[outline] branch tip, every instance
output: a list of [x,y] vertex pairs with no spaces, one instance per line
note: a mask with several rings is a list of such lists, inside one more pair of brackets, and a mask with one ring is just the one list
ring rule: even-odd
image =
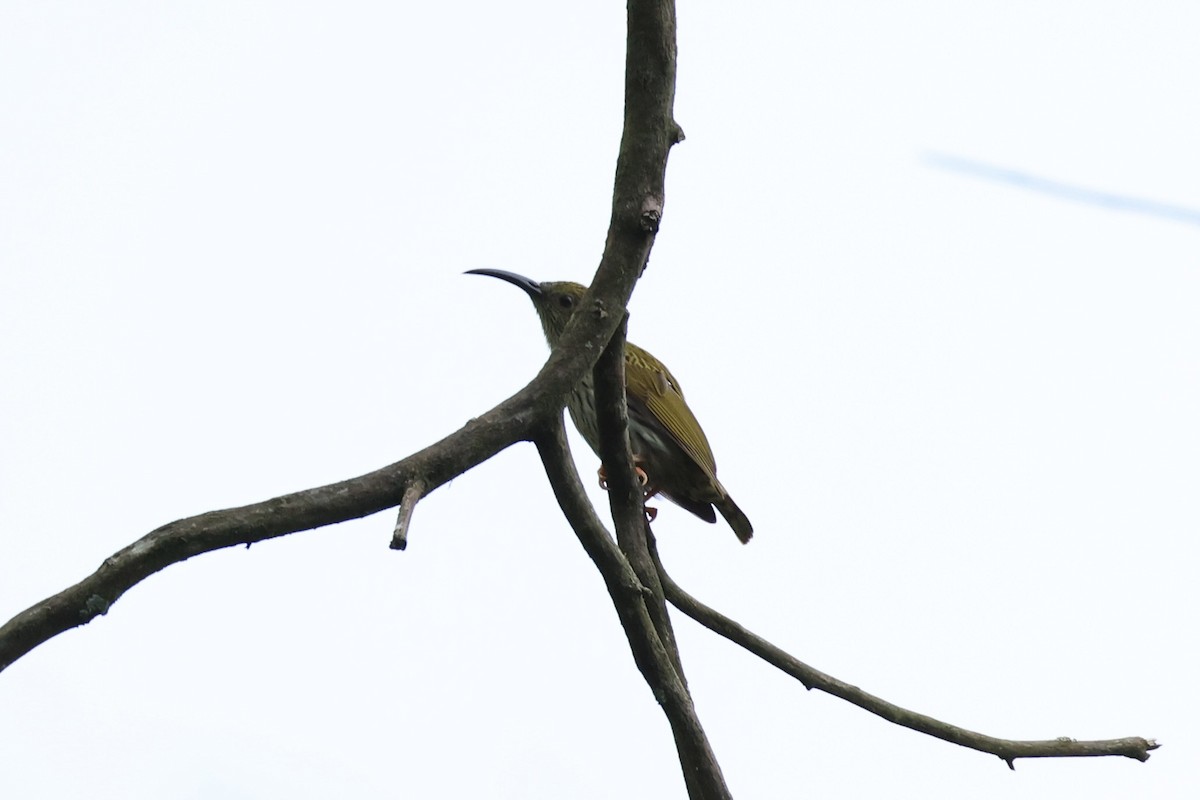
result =
[[662,209],[660,204],[653,200],[648,200],[644,207],[639,219],[639,225],[642,231],[649,234],[656,234],[660,226],[662,214]]
[[407,536],[413,512],[417,503],[424,495],[424,482],[418,478],[414,478],[408,485],[404,491],[398,512],[397,519],[390,544],[390,549],[404,551],[407,546]]

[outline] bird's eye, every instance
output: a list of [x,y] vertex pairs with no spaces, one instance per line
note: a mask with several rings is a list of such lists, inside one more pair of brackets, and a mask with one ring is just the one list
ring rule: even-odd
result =
[[574,298],[570,295],[561,295],[558,299],[559,304],[562,308],[567,309],[572,307],[574,303]]

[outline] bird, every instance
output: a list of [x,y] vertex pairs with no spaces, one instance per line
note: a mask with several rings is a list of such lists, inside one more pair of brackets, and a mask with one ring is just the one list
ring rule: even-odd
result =
[[[625,345],[626,394],[631,449],[647,501],[658,493],[706,522],[715,523],[718,510],[743,544],[752,538],[752,524],[717,478],[715,460],[707,438],[685,399],[681,386],[669,369],[649,352],[629,341]],[[570,281],[540,282],[500,269],[471,269],[466,273],[497,278],[521,288],[532,301],[550,348],[555,347],[588,287]],[[592,376],[589,372],[567,398],[567,409],[577,429],[594,452],[600,456],[600,438]],[[601,485],[605,485],[604,468],[600,467]],[[646,509],[652,520],[655,509]]]

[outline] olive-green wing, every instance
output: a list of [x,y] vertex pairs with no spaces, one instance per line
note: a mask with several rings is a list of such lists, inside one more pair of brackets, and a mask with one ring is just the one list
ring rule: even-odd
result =
[[646,351],[634,345],[626,345],[626,379],[628,394],[644,399],[645,405],[653,419],[705,472],[709,477],[715,480],[716,466],[710,445],[700,425],[686,403],[679,383],[663,364]]

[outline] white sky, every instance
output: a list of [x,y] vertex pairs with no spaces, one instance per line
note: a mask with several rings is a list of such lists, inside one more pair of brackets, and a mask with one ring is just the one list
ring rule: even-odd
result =
[[[808,662],[895,702],[989,734],[1022,738],[1152,736],[1166,743],[1146,765],[1122,759],[1019,762],[1013,774],[999,761],[894,727],[795,682],[682,617],[676,624],[696,703],[736,797],[1178,798],[1198,796],[1196,533],[1200,520],[1200,231],[1195,224],[1115,211],[929,166],[927,152],[951,155],[1080,187],[1200,211],[1199,6],[1194,3],[681,3],[677,116],[689,137],[671,156],[665,224],[632,305],[631,336],[672,366],[712,441],[725,483],[756,525],[751,546],[670,506],[655,525],[668,568],[687,589]],[[520,388],[546,356],[532,308],[514,287],[459,273],[478,266],[587,281],[603,246],[620,125],[624,31],[623,3],[12,3],[0,5],[0,608],[4,618],[87,575],[109,554],[166,521],[361,474],[427,445]],[[408,552],[388,551],[392,514],[191,560],[134,587],[104,619],[56,638],[0,675],[0,796],[15,798],[587,798],[684,796],[668,726],[635,669],[602,583],[558,513],[531,445],[521,445],[441,489],[418,506]],[[592,475],[596,459],[577,443],[582,473]]]

